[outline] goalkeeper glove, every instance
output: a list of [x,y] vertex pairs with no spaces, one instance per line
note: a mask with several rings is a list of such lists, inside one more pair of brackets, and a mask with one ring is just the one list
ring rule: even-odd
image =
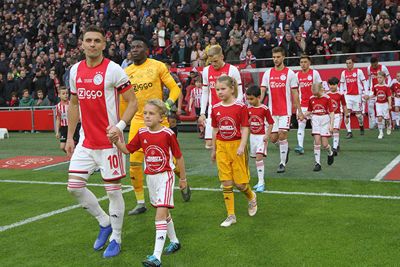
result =
[[174,101],[172,99],[168,99],[165,103],[166,106],[168,111],[170,111],[171,107],[174,105]]

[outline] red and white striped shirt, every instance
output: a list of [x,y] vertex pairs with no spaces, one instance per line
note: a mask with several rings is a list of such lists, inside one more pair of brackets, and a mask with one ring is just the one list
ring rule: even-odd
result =
[[138,133],[135,136],[126,147],[130,153],[131,153],[142,148],[144,152],[145,174],[154,174],[161,173],[167,171],[172,171],[175,167],[173,163],[173,156],[176,158],[180,158],[182,156],[178,142],[175,133],[170,129],[164,126],[161,130],[154,132],[150,131],[148,127],[144,127],[139,129]]
[[202,77],[203,83],[203,89],[201,103],[201,114],[205,114],[206,109],[208,103],[208,114],[211,114],[211,108],[215,105],[221,101],[217,95],[215,88],[216,82],[219,76],[225,75],[229,76],[235,79],[238,85],[238,95],[237,99],[241,101],[243,100],[243,94],[241,77],[239,71],[235,66],[225,63],[221,69],[217,70],[211,65],[208,66],[203,69]]
[[265,72],[262,80],[261,87],[266,87],[268,90],[268,106],[273,116],[290,116],[292,113],[292,102],[291,89],[298,89],[298,81],[297,77],[293,71],[286,67],[282,70],[278,71],[273,67]]
[[386,75],[386,82],[389,86],[391,83],[391,79],[390,74],[386,66],[382,65],[377,65],[379,66],[375,69],[371,67],[373,66],[368,66],[367,71],[369,78],[369,87],[372,88],[373,88],[374,85],[378,84],[377,77],[377,73],[381,71],[383,71]]
[[318,71],[317,70],[309,69],[309,71],[305,73],[301,71],[300,71],[296,73],[299,83],[299,95],[301,107],[308,107],[309,98],[313,95],[311,90],[313,82],[314,83],[319,83],[323,82]]
[[396,80],[393,80],[393,82],[391,86],[391,89],[394,97],[399,98],[400,98],[400,82]]
[[129,80],[128,76],[120,66],[111,60],[104,58],[102,62],[98,66],[92,67],[88,67],[85,60],[73,65],[70,72],[70,78],[71,94],[76,95],[79,102],[81,126],[80,136],[83,138],[83,147],[91,149],[102,149],[113,148],[113,144],[108,141],[106,128],[110,125],[116,125],[120,119],[119,116],[119,95],[132,87]]
[[68,101],[64,104],[61,103],[61,102],[56,105],[56,117],[59,117],[60,119],[60,126],[68,126],[68,112],[69,101]]
[[354,69],[350,71],[346,69],[342,72],[340,82],[341,93],[345,94],[346,95],[364,95],[368,90],[368,84],[363,73],[360,69]]
[[202,89],[203,88],[198,88],[196,87],[191,90],[191,94],[190,99],[191,97],[194,101],[194,107],[196,108],[200,108],[201,106]]

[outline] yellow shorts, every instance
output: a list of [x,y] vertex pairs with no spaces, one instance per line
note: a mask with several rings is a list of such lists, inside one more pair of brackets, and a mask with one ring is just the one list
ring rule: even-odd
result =
[[217,146],[216,155],[217,166],[219,171],[219,177],[220,181],[233,180],[235,184],[244,184],[249,183],[250,179],[248,157],[248,153],[246,148],[245,153],[241,156],[237,156],[237,150],[240,144],[241,140],[227,141],[223,141],[217,140],[216,143]]
[[[138,121],[132,120],[131,122],[129,134],[128,141],[129,142],[133,139],[138,132],[140,128],[145,127],[147,127],[146,126],[143,121]],[[140,150],[133,152],[135,153],[130,154],[130,161],[131,163],[135,162],[136,163],[141,162],[139,163],[143,162],[144,156],[143,151],[141,148]],[[163,122],[160,124],[166,127],[169,127],[168,121],[166,117]]]

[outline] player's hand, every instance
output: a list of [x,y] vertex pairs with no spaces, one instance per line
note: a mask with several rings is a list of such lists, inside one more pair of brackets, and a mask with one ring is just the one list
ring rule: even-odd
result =
[[347,123],[348,125],[349,119],[350,118],[345,117],[345,121],[344,119],[346,125]]
[[270,136],[267,134],[266,134],[263,139],[264,142],[267,143],[268,143]]
[[57,131],[56,136],[56,138],[59,139],[60,137],[60,135]]
[[300,111],[298,113],[298,120],[303,121],[305,118],[304,114]]
[[211,161],[215,163],[216,161],[216,151],[214,150],[212,150],[211,157]]
[[179,107],[177,110],[177,114],[179,117],[182,113],[182,111]]
[[186,188],[187,186],[187,181],[185,178],[184,180],[180,179],[179,182],[179,186],[180,190],[182,190]]
[[390,111],[392,110],[392,106],[390,104],[388,107],[389,112]]
[[75,146],[73,139],[67,139],[66,143],[65,150],[67,153],[68,157],[71,157],[72,156],[74,152]]
[[206,118],[205,114],[201,114],[198,120],[199,124],[204,124],[204,123],[206,119]]
[[189,112],[190,114],[192,109],[190,106],[188,110]]
[[245,148],[241,146],[239,146],[237,150],[237,154],[238,156],[242,156],[244,153]]
[[333,126],[331,125],[329,129],[330,133],[333,133]]
[[168,111],[170,111],[171,107],[174,105],[174,101],[171,99],[167,99],[167,101],[165,103],[166,106]]
[[119,137],[121,133],[119,129],[115,126],[114,125],[112,126],[108,126],[107,129],[107,137],[111,143],[116,143],[119,139]]
[[368,95],[364,95],[363,97],[366,101],[367,99],[368,101],[369,97]]

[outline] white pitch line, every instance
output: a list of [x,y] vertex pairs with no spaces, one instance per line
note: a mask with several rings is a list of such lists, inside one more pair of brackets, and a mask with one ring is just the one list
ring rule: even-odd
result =
[[61,162],[53,164],[48,165],[34,169],[32,170],[36,171],[52,167],[60,165],[67,163],[69,163],[69,161],[63,161],[65,162]]
[[380,181],[396,166],[400,161],[400,154],[394,159],[377,174],[375,178],[371,179],[371,181]]
[[[80,207],[81,206],[79,204],[71,206],[56,210],[46,213],[33,217],[8,225],[0,227],[0,232],[3,232],[9,229],[10,229],[26,224],[39,220],[58,214]],[[102,201],[109,198],[107,197],[109,196],[105,196],[101,198],[96,199],[99,201]],[[134,190],[131,188],[125,190],[121,192],[124,193]]]
[[[371,195],[349,194],[331,193],[325,192],[321,193],[311,192],[298,192],[276,191],[265,191],[261,193],[268,194],[294,195],[313,196],[322,196],[335,197],[356,198],[379,199],[400,200],[400,196],[393,196]],[[39,184],[43,184],[66,185],[69,183],[61,182],[53,182],[35,181],[13,180],[0,180],[0,182],[18,183]],[[219,188],[189,188],[193,191],[204,191],[219,192],[223,190]],[[86,184],[89,186],[104,186],[104,184]],[[122,185],[122,187],[132,190],[132,186],[128,185]],[[174,187],[174,189],[179,190],[179,187]],[[234,190],[235,192],[239,192],[238,190]],[[148,188],[146,185],[144,188]]]

